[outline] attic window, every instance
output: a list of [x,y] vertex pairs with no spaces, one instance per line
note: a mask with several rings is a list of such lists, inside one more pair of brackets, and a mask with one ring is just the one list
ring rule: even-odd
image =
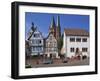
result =
[[34,37],[39,37],[41,35],[37,34],[34,34]]

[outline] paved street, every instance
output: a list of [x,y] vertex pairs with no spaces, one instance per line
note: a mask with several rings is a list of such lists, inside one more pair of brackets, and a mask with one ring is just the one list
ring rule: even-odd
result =
[[54,59],[52,64],[43,64],[43,60],[41,58],[40,60],[36,59],[33,59],[29,60],[28,58],[27,63],[28,64],[32,64],[30,65],[34,68],[35,66],[35,68],[40,67],[52,67],[65,66],[71,66],[84,65],[89,65],[89,59],[79,60],[70,60],[66,63],[63,63],[61,59]]

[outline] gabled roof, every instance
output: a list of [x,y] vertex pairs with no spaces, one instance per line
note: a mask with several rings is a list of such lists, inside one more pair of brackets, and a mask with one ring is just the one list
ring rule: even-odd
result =
[[32,27],[31,28],[32,32],[30,36],[29,36],[27,40],[31,40],[30,39],[32,36],[34,32],[35,30],[36,32],[36,27],[34,27],[34,23],[32,21]]
[[30,35],[27,40],[30,40],[31,38],[37,30],[38,30],[38,31],[42,37],[43,39],[42,33],[36,28],[38,27],[34,27],[34,23],[32,23],[32,25],[31,29],[32,33]]
[[[54,35],[52,33],[49,33],[47,37],[45,39],[46,41],[51,34]],[[56,39],[54,36],[53,37]]]
[[89,36],[89,32],[83,29],[73,29],[67,28],[69,29],[64,29],[64,31],[67,37],[68,36]]
[[30,40],[32,37],[32,36],[38,32],[38,34],[40,34],[42,38],[44,38],[42,34],[43,33],[39,31],[37,27],[36,28],[31,35]]

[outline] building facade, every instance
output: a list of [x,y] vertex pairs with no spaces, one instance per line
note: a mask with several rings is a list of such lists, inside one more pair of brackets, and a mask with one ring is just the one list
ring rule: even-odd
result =
[[45,39],[45,54],[47,57],[58,58],[58,52],[57,41],[53,35],[52,33],[49,33],[48,37]]
[[41,32],[36,28],[35,29],[31,36],[29,40],[29,44],[31,51],[31,55],[43,55],[44,51],[44,40]]
[[63,54],[65,54],[65,57],[70,57],[71,58],[73,56],[82,55],[80,56],[87,55],[85,56],[89,57],[90,49],[90,45],[89,32],[85,30],[81,29],[64,29],[63,45],[61,52]]

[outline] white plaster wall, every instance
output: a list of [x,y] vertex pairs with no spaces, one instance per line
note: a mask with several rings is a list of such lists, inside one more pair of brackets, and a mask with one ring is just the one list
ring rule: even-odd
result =
[[[79,48],[79,49],[81,52],[83,47],[84,47],[88,48],[88,52],[82,52],[83,55],[87,55],[88,56],[90,48],[90,42],[89,37],[83,36],[85,37],[81,36],[68,36],[66,37],[66,41],[67,47],[66,45],[67,50],[66,48],[67,56],[68,57],[70,57],[75,55],[75,52],[70,52],[70,48],[74,47],[72,48]],[[70,42],[70,37],[74,37],[76,39],[77,38],[81,38],[81,42]],[[82,38],[87,38],[87,42],[82,42]],[[75,50],[76,50],[77,49],[75,49]]]

